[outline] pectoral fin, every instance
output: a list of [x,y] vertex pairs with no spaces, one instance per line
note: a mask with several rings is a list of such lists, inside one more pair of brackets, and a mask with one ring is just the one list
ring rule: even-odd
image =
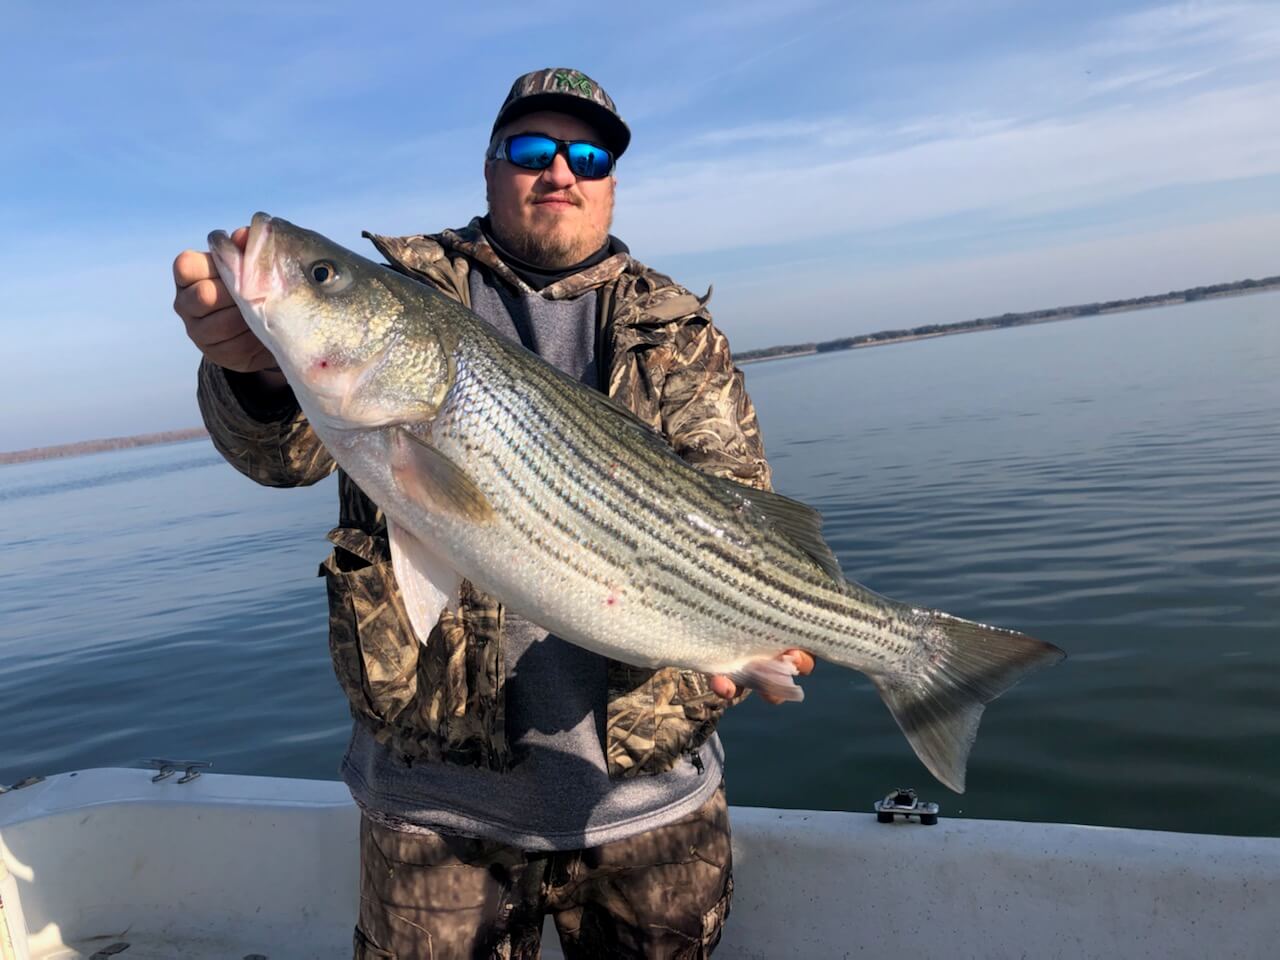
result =
[[421,508],[435,515],[449,515],[477,523],[486,523],[494,517],[494,510],[485,495],[461,469],[436,449],[404,429],[396,429],[391,447],[391,463],[392,473],[402,494]]
[[420,642],[425,643],[445,608],[457,610],[461,577],[452,567],[425,544],[392,521],[388,520],[388,528],[394,572],[411,625]]

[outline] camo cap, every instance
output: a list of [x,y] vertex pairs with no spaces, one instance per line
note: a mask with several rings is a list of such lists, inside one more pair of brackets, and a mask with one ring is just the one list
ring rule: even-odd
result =
[[530,113],[546,110],[568,114],[586,121],[598,130],[606,147],[619,158],[626,149],[631,137],[629,129],[618,113],[615,104],[599,84],[579,71],[567,68],[547,68],[524,74],[515,81],[495,120],[491,135],[508,122]]

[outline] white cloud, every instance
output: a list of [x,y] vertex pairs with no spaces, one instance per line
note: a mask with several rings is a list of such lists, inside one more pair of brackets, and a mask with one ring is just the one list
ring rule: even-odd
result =
[[1164,89],[1187,84],[1210,75],[1213,71],[1209,69],[1181,70],[1175,67],[1157,67],[1122,73],[1104,77],[1091,85],[1090,92],[1095,95],[1107,94],[1123,90],[1153,90]]
[[667,256],[765,245],[810,244],[906,225],[980,213],[985,219],[1052,215],[1119,201],[1155,189],[1280,174],[1280,4],[1174,4],[1105,19],[1072,46],[1012,52],[963,74],[951,64],[955,82],[915,90],[916,114],[877,118],[860,102],[840,114],[765,117],[712,130],[638,160],[634,177],[626,167],[619,196],[619,228],[635,248]]
[[1221,45],[1254,49],[1267,44],[1280,19],[1274,5],[1265,3],[1221,3],[1202,1],[1174,3],[1119,15],[1109,22],[1099,38],[1085,47],[1083,52],[1094,57],[1115,57],[1128,59],[1147,54],[1166,56],[1175,51],[1210,48]]
[[902,148],[843,159],[827,151],[808,158],[792,144],[737,150],[733,157],[671,162],[622,184],[619,194],[619,228],[635,247],[668,255],[768,244],[821,242],[825,238],[976,212],[1007,216],[1057,212],[1110,201],[1161,187],[1280,174],[1280,125],[1273,122],[1280,92],[1280,77],[1274,82],[1204,94],[1146,110],[1124,107],[1107,108],[1070,121],[1042,121],[970,136],[952,136]]

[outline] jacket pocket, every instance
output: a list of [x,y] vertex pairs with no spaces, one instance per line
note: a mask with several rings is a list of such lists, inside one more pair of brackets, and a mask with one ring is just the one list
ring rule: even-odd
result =
[[335,673],[356,715],[387,725],[392,725],[416,698],[419,645],[410,625],[401,597],[396,589],[390,560],[347,571],[340,570],[332,555],[321,567],[327,586],[330,615],[329,645]]

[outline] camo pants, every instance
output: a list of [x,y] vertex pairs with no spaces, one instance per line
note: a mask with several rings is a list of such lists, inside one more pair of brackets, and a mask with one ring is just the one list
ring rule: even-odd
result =
[[676,822],[627,839],[588,849],[547,853],[526,852],[497,842],[444,835],[399,832],[361,818],[361,901],[354,941],[355,960],[523,960],[538,957],[544,915],[551,913],[567,960],[598,958],[665,958],[691,960],[709,957],[720,938],[732,894],[730,835],[723,785],[703,807]]

